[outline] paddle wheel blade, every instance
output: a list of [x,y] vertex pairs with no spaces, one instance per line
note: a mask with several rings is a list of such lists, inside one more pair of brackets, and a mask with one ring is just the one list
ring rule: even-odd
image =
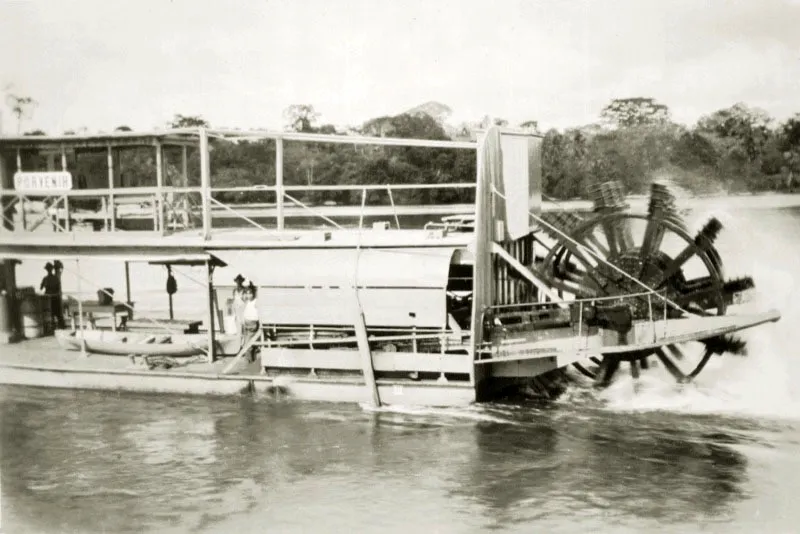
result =
[[712,352],[710,353],[720,355],[725,353],[742,356],[747,355],[747,343],[739,337],[731,334],[721,336],[717,336],[713,338],[702,340],[706,347],[706,350]]
[[[620,182],[607,182],[595,185],[590,191],[590,195],[594,203],[594,211],[600,214],[623,211],[629,207],[625,201],[624,191]],[[608,245],[607,249],[609,257],[614,257],[633,248],[634,241],[631,228],[628,219],[622,218],[608,219],[602,223],[602,230]]]

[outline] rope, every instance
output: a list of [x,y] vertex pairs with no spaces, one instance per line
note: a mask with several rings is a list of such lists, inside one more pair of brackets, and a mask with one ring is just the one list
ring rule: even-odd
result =
[[[589,248],[576,241],[558,228],[552,225],[531,211],[527,213],[541,224],[546,226],[580,249],[580,250],[589,254],[599,261],[635,283],[642,287],[682,313],[688,316],[694,317],[696,315],[687,311],[667,297],[661,294],[655,290],[599,255]],[[505,196],[496,189],[493,184],[492,192],[504,200],[507,200]]]

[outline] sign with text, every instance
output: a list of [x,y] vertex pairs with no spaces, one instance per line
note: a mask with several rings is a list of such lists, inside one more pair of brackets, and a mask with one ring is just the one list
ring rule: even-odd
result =
[[16,191],[37,192],[44,192],[67,191],[72,189],[72,175],[67,171],[27,172],[20,171],[14,174],[14,187]]

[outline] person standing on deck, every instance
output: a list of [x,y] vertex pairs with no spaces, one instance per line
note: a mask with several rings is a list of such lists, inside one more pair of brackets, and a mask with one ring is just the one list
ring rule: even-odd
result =
[[[256,295],[256,289],[251,281],[245,289],[243,294],[245,306],[243,312],[243,346],[247,344],[253,337],[259,333],[261,326]],[[255,361],[256,349],[252,346],[248,351],[248,359],[251,363]]]
[[62,262],[59,260],[54,260],[54,272],[58,281],[58,298],[53,309],[53,314],[56,315],[57,324],[59,329],[66,328],[64,320],[62,284],[62,277],[64,269]]
[[54,265],[48,261],[44,267],[47,273],[40,284],[40,288],[48,298],[50,305],[50,313],[54,323],[59,329],[64,328],[63,314],[61,312],[61,284],[59,278],[54,272]]
[[236,330],[239,335],[243,337],[244,331],[244,324],[243,315],[245,303],[244,298],[245,288],[244,283],[245,279],[240,273],[235,277],[234,281],[236,285],[233,291],[233,312],[235,320]]

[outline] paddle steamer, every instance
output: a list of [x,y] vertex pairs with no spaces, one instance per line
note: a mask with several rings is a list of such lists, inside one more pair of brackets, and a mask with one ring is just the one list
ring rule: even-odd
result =
[[[35,136],[0,138],[0,198],[3,214],[0,248],[5,309],[11,317],[0,327],[8,342],[0,358],[0,383],[44,386],[205,393],[269,392],[304,399],[391,404],[459,405],[490,399],[519,384],[547,393],[567,374],[580,373],[600,386],[609,383],[623,363],[635,377],[655,362],[681,382],[693,380],[714,355],[743,351],[743,342],[730,334],[780,318],[776,311],[731,313],[753,285],[749,278],[726,281],[714,241],[722,225],[713,218],[692,236],[678,213],[674,196],[663,185],[654,184],[645,212],[631,212],[617,183],[597,184],[592,191],[593,208],[588,211],[565,210],[542,202],[542,137],[529,132],[495,127],[479,133],[476,143],[256,131],[246,132],[193,128],[157,132],[53,137]],[[15,279],[20,263],[61,258],[66,268],[90,287],[79,271],[82,259],[121,263],[145,262],[169,267],[204,266],[207,303],[202,325],[202,360],[169,369],[132,367],[119,363],[122,358],[88,353],[84,342],[68,353],[51,338],[21,339],[20,296]],[[284,142],[417,147],[471,151],[476,157],[476,181],[464,184],[314,186],[284,184]],[[274,150],[276,180],[259,185],[229,188],[216,186],[212,163],[215,145],[262,142],[266,150]],[[226,305],[233,274],[241,274],[257,286],[260,327],[256,335],[222,354],[219,339],[226,338]],[[398,191],[437,187],[462,188],[474,195],[473,205],[418,207],[415,212],[432,217],[423,227],[402,228],[401,220],[412,208],[393,203]],[[153,181],[147,185],[126,178],[120,156],[130,149],[146,150],[153,165]],[[309,205],[301,194],[346,190],[361,198],[360,206]],[[182,335],[178,320],[160,321],[138,315],[132,321],[154,334]],[[70,310],[78,318],[68,335],[79,341],[88,327],[80,295]],[[133,317],[133,299],[129,277],[124,298],[110,304]],[[77,176],[73,162],[83,153],[93,158],[92,174]],[[267,195],[268,203],[232,206],[221,194],[236,193],[246,202]],[[368,194],[385,194],[384,207],[367,206]],[[253,365],[243,358],[254,349],[258,356]]]

